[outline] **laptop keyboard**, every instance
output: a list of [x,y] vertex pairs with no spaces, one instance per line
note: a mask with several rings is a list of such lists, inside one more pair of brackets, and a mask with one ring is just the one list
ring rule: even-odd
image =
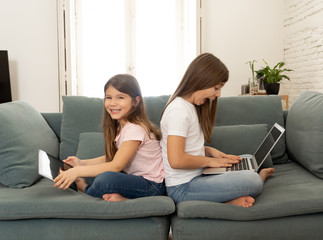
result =
[[250,162],[252,166],[251,168],[249,167],[248,160],[247,158],[243,158],[241,159],[243,160],[238,163],[232,165],[232,167],[228,167],[227,170],[230,171],[247,170],[256,168],[255,167],[253,162],[250,158]]

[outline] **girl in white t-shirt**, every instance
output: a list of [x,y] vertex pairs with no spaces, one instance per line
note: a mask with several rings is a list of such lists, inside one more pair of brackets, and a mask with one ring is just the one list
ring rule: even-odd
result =
[[249,171],[241,171],[217,175],[203,175],[202,170],[206,167],[229,167],[242,160],[239,156],[228,155],[214,148],[205,146],[204,141],[210,142],[216,113],[217,102],[217,98],[220,97],[221,89],[228,80],[228,71],[225,65],[217,58],[213,54],[205,53],[197,57],[189,66],[181,82],[164,109],[160,125],[162,134],[161,144],[162,148],[164,166],[166,177],[166,186],[168,195],[176,202],[192,200],[203,200],[228,203],[244,207],[251,207],[255,201],[254,197],[260,194],[263,188],[263,184],[266,179],[274,173],[274,169],[270,168],[262,169],[259,174]]
[[[121,74],[113,77],[107,82],[104,88],[105,98],[105,105],[103,129],[106,147],[106,155],[93,159],[82,161],[76,157],[68,157],[64,162],[68,163],[74,167],[66,171],[60,171],[60,174],[54,180],[54,186],[63,189],[67,189],[75,180],[79,190],[93,196],[102,198],[107,201],[117,201],[135,198],[158,195],[164,195],[165,191],[164,180],[164,173],[160,142],[160,133],[156,126],[151,123],[146,115],[141,92],[138,82],[133,76],[125,74]],[[95,177],[93,183],[88,185],[82,177]]]

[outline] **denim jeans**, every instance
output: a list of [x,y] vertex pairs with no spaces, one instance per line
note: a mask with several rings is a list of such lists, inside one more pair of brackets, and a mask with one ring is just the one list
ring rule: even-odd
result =
[[183,201],[196,200],[201,200],[219,202],[226,202],[240,197],[247,196],[255,197],[261,193],[263,188],[264,183],[261,178],[257,173],[250,171],[238,171],[224,174],[210,175],[204,175],[198,176],[194,178],[189,182],[179,185],[167,187],[168,196],[172,198],[176,203]]
[[108,172],[110,171],[99,174],[96,178],[95,176],[93,183],[87,186],[85,190],[85,193],[92,196],[101,198],[104,194],[109,193],[117,193],[123,196],[123,197],[131,199],[136,198],[151,196],[165,195],[165,187],[164,183],[157,183],[146,179],[142,177],[119,172]]

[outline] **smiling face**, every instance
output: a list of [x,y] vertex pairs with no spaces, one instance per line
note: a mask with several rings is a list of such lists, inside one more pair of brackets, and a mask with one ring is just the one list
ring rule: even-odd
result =
[[117,120],[118,120],[121,127],[122,127],[126,124],[125,118],[133,107],[138,105],[139,101],[139,97],[136,97],[136,101],[134,102],[132,98],[127,94],[121,92],[116,89],[112,86],[109,86],[106,91],[105,96],[105,108],[107,112],[108,112],[112,119]]
[[194,92],[189,96],[185,98],[188,101],[193,104],[198,106],[203,105],[206,101],[207,99],[214,100],[221,95],[221,90],[225,83],[221,83],[213,87],[207,89],[199,90],[198,90]]

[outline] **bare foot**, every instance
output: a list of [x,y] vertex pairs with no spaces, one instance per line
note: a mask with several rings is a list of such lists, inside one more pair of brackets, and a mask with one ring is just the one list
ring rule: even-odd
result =
[[77,180],[75,182],[77,186],[77,189],[80,191],[85,192],[86,185],[87,187],[88,185],[83,178],[77,178]]
[[246,196],[242,197],[226,202],[226,204],[230,204],[243,207],[252,207],[255,201],[255,199],[249,196]]
[[276,171],[275,170],[274,168],[266,168],[262,169],[259,173],[260,176],[265,183],[266,179],[272,175],[274,175],[272,174]]
[[112,201],[114,202],[117,201],[122,201],[127,200],[129,199],[125,198],[119,194],[117,193],[112,193],[110,194],[105,194],[101,197],[106,201],[110,201],[108,202]]

